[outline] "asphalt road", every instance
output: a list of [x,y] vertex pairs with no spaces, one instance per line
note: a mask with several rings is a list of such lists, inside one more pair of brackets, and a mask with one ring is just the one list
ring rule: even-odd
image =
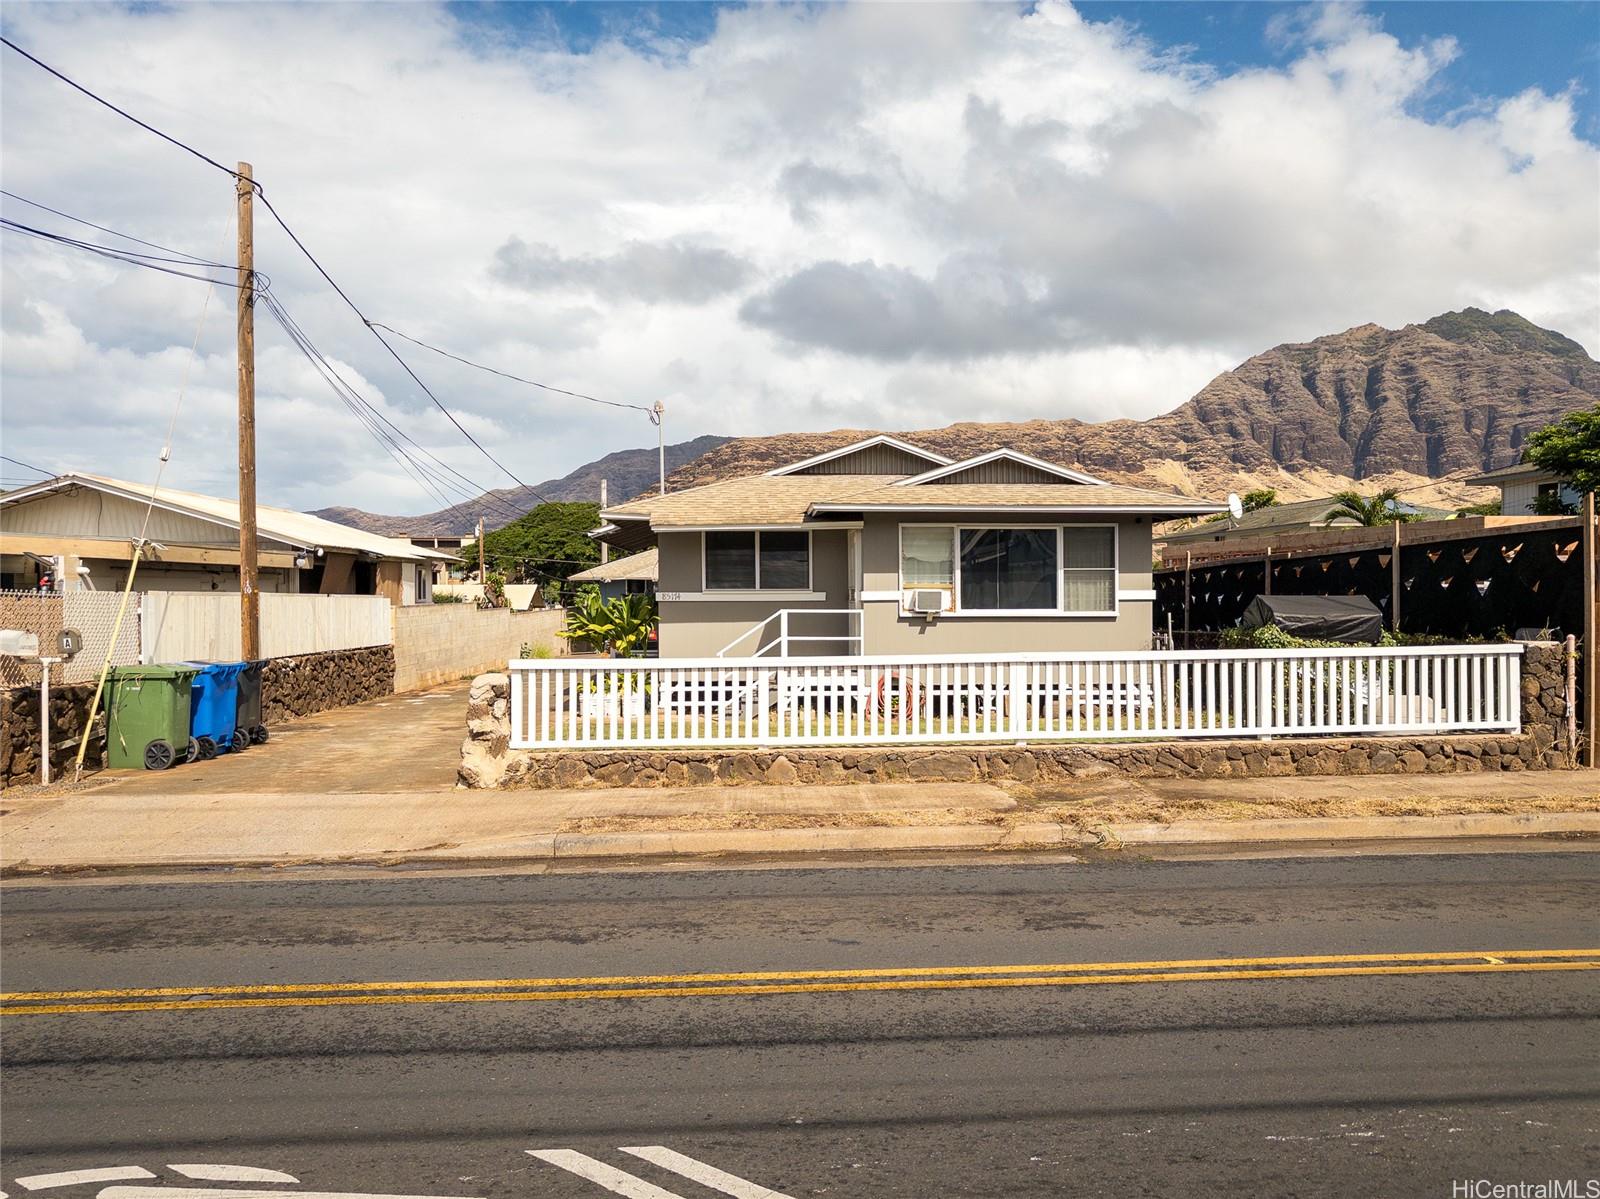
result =
[[[1600,970],[1560,957],[1498,958],[1497,952],[1600,949],[1600,853],[1519,854],[462,877],[303,878],[220,883],[6,886],[1,933],[6,992],[175,990],[175,994],[20,1000],[70,1010],[3,1017],[3,1192],[126,1199],[301,1191],[531,1199],[806,1196],[1452,1195],[1452,1181],[1590,1178],[1600,1162]],[[1417,973],[1328,974],[1372,963],[1156,966],[1147,963],[1380,954]],[[39,1174],[120,1167],[138,1179],[38,1179]],[[1137,963],[1100,969],[976,972],[977,967]],[[299,1181],[255,1181],[216,1164],[274,1170]],[[682,975],[780,973],[703,985]],[[155,1010],[81,1010],[134,1002],[191,1005]],[[461,980],[537,980],[471,988]],[[259,989],[342,983],[326,991]]]

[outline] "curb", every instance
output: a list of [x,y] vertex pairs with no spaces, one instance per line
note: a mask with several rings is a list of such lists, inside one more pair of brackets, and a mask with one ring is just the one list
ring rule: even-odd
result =
[[457,846],[436,850],[244,858],[210,855],[68,863],[9,862],[0,867],[0,878],[23,878],[60,873],[278,867],[524,864],[607,859],[820,854],[923,851],[1031,851],[1119,847],[1529,837],[1555,835],[1600,835],[1600,811],[1555,813],[1189,821],[1166,824],[1109,824],[1090,832],[1051,822],[943,826],[649,831],[588,834],[541,834],[471,847]]

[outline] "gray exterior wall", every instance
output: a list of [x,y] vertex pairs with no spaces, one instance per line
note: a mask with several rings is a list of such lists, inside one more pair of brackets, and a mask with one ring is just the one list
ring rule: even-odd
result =
[[[782,592],[737,599],[667,598],[673,595],[697,596],[702,594],[702,533],[664,533],[659,536],[660,564],[657,598],[660,615],[658,650],[662,658],[710,657],[780,608],[842,609],[850,606],[847,531],[821,530],[812,533],[812,591],[805,598]],[[823,636],[846,632],[847,616],[817,616],[809,619],[795,618],[790,631],[796,635]],[[844,642],[809,642],[793,646],[791,653],[814,655],[851,653],[851,646]],[[752,636],[738,647],[734,655],[753,653],[761,643],[777,635],[776,620],[759,638]]]
[[865,647],[868,654],[920,653],[929,654],[1135,650],[1150,648],[1154,599],[1119,599],[1117,617],[973,617],[945,614],[932,621],[899,612],[899,526],[903,524],[1116,524],[1118,528],[1118,592],[1152,593],[1151,522],[1134,523],[1134,519],[1052,517],[1045,513],[1008,518],[954,514],[903,514],[867,515],[863,532],[863,594],[896,592],[896,599],[864,600]]
[[[1154,607],[1150,523],[1147,519],[1079,518],[1021,515],[1007,520],[983,515],[940,514],[939,518],[868,513],[861,533],[862,595],[894,593],[894,598],[861,600],[866,654],[931,654],[1129,650],[1150,648]],[[902,523],[951,524],[1116,524],[1118,529],[1118,614],[1114,617],[974,617],[945,615],[932,622],[899,612],[899,528]],[[665,533],[660,536],[659,651],[663,658],[710,657],[779,608],[841,609],[854,606],[847,530],[814,531],[812,547],[813,595],[804,599],[781,593],[750,598],[702,599],[700,533]],[[791,633],[820,636],[847,632],[849,617],[820,615],[809,620],[792,617]],[[797,655],[854,653],[850,642],[803,642],[790,648]],[[753,636],[730,656],[743,656],[759,647]],[[776,621],[760,637],[764,642],[777,634]]]

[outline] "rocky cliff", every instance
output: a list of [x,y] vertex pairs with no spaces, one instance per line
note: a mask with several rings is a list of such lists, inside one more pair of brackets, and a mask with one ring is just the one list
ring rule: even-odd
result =
[[[1150,420],[1089,423],[1073,420],[961,424],[902,433],[908,440],[957,458],[1006,444],[1119,481],[1214,496],[1261,486],[1275,486],[1286,499],[1319,496],[1349,486],[1400,486],[1416,502],[1452,504],[1482,497],[1459,482],[1474,473],[1517,461],[1527,434],[1572,410],[1600,400],[1600,366],[1576,343],[1508,311],[1489,313],[1470,308],[1394,331],[1370,324],[1306,343],[1279,345],[1222,374],[1181,407]],[[870,435],[872,429],[732,439],[673,473],[668,486],[679,488],[770,468]]]

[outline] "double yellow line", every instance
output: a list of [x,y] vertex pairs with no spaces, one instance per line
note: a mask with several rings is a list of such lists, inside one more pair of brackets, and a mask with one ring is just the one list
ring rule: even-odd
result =
[[0,1016],[232,1009],[748,996],[817,993],[869,992],[1420,975],[1541,972],[1600,969],[1600,948],[1334,955],[1003,965],[493,979],[387,981],[0,992]]

